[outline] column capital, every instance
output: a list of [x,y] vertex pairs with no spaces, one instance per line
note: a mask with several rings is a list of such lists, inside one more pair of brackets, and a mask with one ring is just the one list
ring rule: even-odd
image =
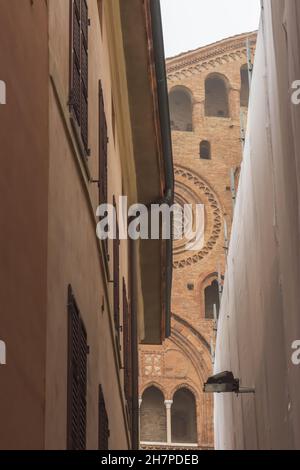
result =
[[171,408],[172,404],[173,404],[173,400],[165,400],[165,403],[164,401],[166,408]]

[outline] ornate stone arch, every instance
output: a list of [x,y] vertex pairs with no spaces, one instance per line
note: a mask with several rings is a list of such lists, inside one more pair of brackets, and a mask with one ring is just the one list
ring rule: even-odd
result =
[[223,219],[223,210],[221,205],[217,196],[208,183],[195,172],[180,165],[176,165],[174,171],[176,179],[176,185],[175,202],[180,205],[187,204],[195,204],[201,202],[205,205],[206,218],[208,222],[209,232],[207,235],[207,241],[204,246],[200,251],[186,251],[184,240],[175,241],[174,246],[174,263],[173,265],[175,269],[184,268],[199,262],[211,252],[217,243],[222,231]]

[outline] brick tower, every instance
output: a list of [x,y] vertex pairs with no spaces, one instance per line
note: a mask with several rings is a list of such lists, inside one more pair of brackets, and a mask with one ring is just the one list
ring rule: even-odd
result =
[[175,174],[175,199],[178,204],[203,203],[205,210],[205,242],[201,251],[186,251],[184,241],[174,241],[174,262],[171,330],[171,337],[161,346],[141,345],[140,350],[140,434],[142,448],[187,448],[210,449],[214,446],[213,427],[213,397],[202,393],[203,384],[212,371],[212,354],[215,338],[214,305],[219,308],[219,288],[224,275],[226,260],[226,239],[229,239],[232,220],[234,190],[237,186],[242,155],[242,138],[241,121],[246,123],[249,89],[247,58],[247,40],[253,58],[257,33],[239,35],[167,60],[167,67]]

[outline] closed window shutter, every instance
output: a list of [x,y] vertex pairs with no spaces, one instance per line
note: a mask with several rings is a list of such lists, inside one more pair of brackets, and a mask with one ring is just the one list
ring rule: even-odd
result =
[[99,425],[98,434],[98,449],[101,450],[109,450],[109,437],[110,433],[109,428],[109,424],[104,397],[103,391],[101,385],[99,387],[99,401],[98,405],[99,409],[99,422],[98,427]]
[[124,364],[124,388],[125,396],[127,401],[129,414],[131,424],[132,412],[132,362],[131,339],[131,322],[130,313],[127,295],[125,280],[123,278],[123,328],[124,358],[123,356]]
[[117,208],[116,203],[114,198],[114,209],[116,220],[116,233],[114,237],[113,244],[113,267],[114,279],[113,277],[114,285],[114,319],[115,327],[118,337],[120,333],[120,285],[119,281],[120,275],[120,252],[119,254],[120,248],[119,227],[117,218],[116,213],[117,215]]
[[87,382],[87,357],[88,351],[86,330],[83,323],[74,297],[71,288],[69,288],[68,303],[69,340],[68,369],[68,432],[67,447],[71,450],[84,450],[86,447],[86,404]]
[[81,113],[80,109],[81,105],[80,103],[81,91],[81,80],[80,76],[81,72],[80,68],[81,66],[81,39],[80,16],[80,0],[76,0],[73,2],[72,17],[72,22],[73,32],[72,36],[73,40],[72,61],[72,80],[71,101],[71,105],[74,111],[75,116],[78,124],[80,126]]
[[78,370],[79,374],[79,394],[78,427],[78,433],[79,449],[86,449],[86,412],[87,404],[86,400],[87,388],[87,354],[88,350],[86,333],[83,322],[80,320],[80,341],[79,364]]
[[88,9],[86,0],[72,0],[72,66],[71,89],[70,104],[81,132],[81,136],[86,155],[89,155],[88,144],[88,27],[89,23],[88,16]]
[[81,133],[86,152],[88,153],[88,9],[87,5],[86,0],[81,0],[81,124]]
[[[104,105],[104,101],[103,92],[102,88],[101,81],[99,81],[99,204],[107,204],[108,200],[108,141],[107,124]],[[108,239],[103,241],[103,245],[106,258],[109,259],[108,248]]]
[[104,100],[102,87],[99,81],[99,202],[102,204],[106,204],[108,200],[108,183],[107,181],[108,175],[107,171],[108,167],[107,155],[108,145],[108,141],[107,124],[104,105]]

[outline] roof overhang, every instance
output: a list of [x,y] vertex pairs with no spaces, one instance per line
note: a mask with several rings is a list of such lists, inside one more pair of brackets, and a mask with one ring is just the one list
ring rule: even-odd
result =
[[[137,193],[137,203],[148,205],[164,202],[169,204],[173,202],[174,179],[173,174],[172,153],[165,62],[159,0],[132,0],[128,1],[118,0],[119,4],[123,38],[125,60],[135,166]],[[144,344],[160,344],[170,332],[170,310],[172,259],[172,240],[148,240],[140,241],[140,261],[141,285],[144,304]]]

